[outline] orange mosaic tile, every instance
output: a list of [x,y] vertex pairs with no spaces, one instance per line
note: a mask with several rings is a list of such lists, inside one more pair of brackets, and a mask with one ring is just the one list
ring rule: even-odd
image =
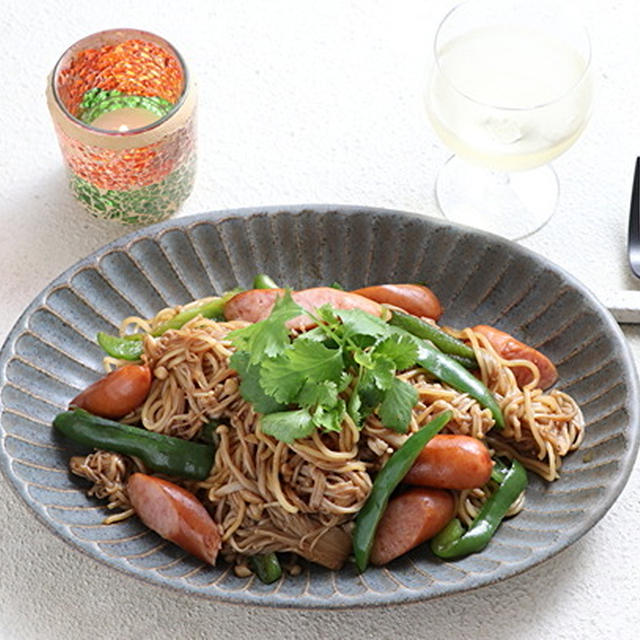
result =
[[59,72],[56,84],[57,93],[70,114],[77,117],[80,104],[84,95],[89,89],[98,88],[105,90],[116,89],[126,94],[145,96],[157,96],[175,104],[179,99],[184,87],[184,74],[176,58],[154,43],[138,39],[130,39],[117,44],[83,50],[76,54],[68,65]]

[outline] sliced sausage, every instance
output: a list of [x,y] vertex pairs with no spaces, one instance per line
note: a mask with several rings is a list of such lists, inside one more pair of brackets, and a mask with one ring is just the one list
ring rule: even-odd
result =
[[214,566],[221,544],[221,535],[218,527],[204,507],[193,494],[175,484],[157,477],[135,472],[128,478],[127,491],[131,504],[143,523],[162,537],[179,546],[189,553]]
[[455,510],[455,501],[451,493],[441,489],[423,488],[413,488],[394,498],[390,501],[379,523],[371,553],[371,562],[376,565],[383,565],[404,554],[413,548],[436,535],[453,518]]
[[148,366],[132,364],[116,369],[91,385],[72,400],[69,405],[84,409],[93,414],[104,418],[117,419],[125,416],[143,403],[150,391],[152,376]]
[[278,298],[284,296],[285,289],[251,289],[237,294],[225,303],[224,310],[224,315],[227,320],[243,320],[250,323],[254,323],[265,319],[270,314],[274,304]]
[[[317,287],[291,293],[293,300],[307,311],[314,311],[323,305],[328,304],[337,309],[358,309],[379,317],[385,313],[384,308],[374,301],[356,294],[328,287]],[[227,302],[224,309],[224,315],[227,320],[243,320],[253,323],[263,320],[270,314],[276,300],[284,294],[284,289],[253,289],[236,295]],[[316,325],[310,317],[302,315],[287,321],[287,327],[306,331]]]
[[483,486],[490,478],[493,464],[487,447],[479,440],[471,436],[442,434],[434,437],[422,450],[411,468],[404,478],[403,482],[413,485],[455,490],[471,489]]
[[420,317],[427,317],[437,320],[441,317],[443,310],[439,300],[432,290],[423,285],[411,284],[382,284],[384,285],[371,286],[355,290],[352,292],[363,296],[382,304],[389,304],[400,308],[410,314]]
[[[509,334],[493,327],[486,325],[476,325],[472,330],[485,336],[500,356],[507,360],[513,360],[520,359],[527,360],[537,366],[540,373],[540,379],[537,386],[542,389],[546,389],[555,383],[558,377],[556,368],[550,359],[535,349],[518,340]],[[517,366],[512,369],[518,383],[522,387],[532,382],[534,378],[532,371],[524,366]]]

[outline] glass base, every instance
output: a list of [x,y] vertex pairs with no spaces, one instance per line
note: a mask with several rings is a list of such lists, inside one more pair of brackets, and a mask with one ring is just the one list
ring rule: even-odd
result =
[[510,173],[494,171],[470,165],[453,155],[440,170],[436,184],[436,195],[439,207],[446,218],[454,222],[477,228],[514,240],[522,239],[538,230],[548,222],[555,210],[559,192],[559,184],[555,171],[548,165],[530,170]]

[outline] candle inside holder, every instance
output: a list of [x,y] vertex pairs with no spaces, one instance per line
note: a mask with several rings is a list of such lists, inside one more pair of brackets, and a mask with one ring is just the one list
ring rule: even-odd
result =
[[132,130],[146,127],[152,124],[158,120],[159,116],[143,108],[137,107],[124,107],[103,113],[90,123],[92,127],[110,131],[116,131],[122,133]]
[[191,86],[183,60],[169,43],[153,34],[131,29],[118,29],[95,34],[80,41],[68,49],[55,66],[47,92],[49,107],[69,174],[71,191],[94,216],[131,224],[156,222],[174,213],[191,192],[195,175],[195,92]]

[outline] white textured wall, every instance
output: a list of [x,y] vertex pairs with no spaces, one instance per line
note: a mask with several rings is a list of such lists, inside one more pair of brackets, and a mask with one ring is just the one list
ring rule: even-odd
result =
[[[422,92],[432,39],[438,20],[454,0],[304,1],[117,2],[2,1],[0,13],[0,76],[3,80],[0,124],[0,340],[32,297],[61,271],[91,251],[124,233],[123,228],[91,220],[71,199],[65,189],[59,153],[44,101],[45,78],[60,54],[70,43],[92,32],[116,26],[133,26],[163,34],[181,50],[200,84],[200,166],[196,189],[180,215],[227,207],[318,202],[377,205],[437,215],[432,188],[437,169],[448,155],[430,128],[423,113]],[[640,552],[638,547],[640,474],[636,470],[620,499],[600,523],[578,543],[549,562],[505,583],[431,602],[398,608],[335,612],[301,612],[222,605],[181,595],[137,582],[78,553],[43,527],[0,479],[0,639],[273,637],[330,638],[635,638],[640,622]],[[634,0],[564,0],[582,11],[592,32],[599,91],[592,121],[580,142],[555,164],[562,184],[558,212],[547,227],[524,243],[571,271],[598,293],[638,287],[627,273],[624,250],[632,165],[640,149],[640,39],[640,5]],[[640,358],[640,331],[628,327],[627,334]]]

